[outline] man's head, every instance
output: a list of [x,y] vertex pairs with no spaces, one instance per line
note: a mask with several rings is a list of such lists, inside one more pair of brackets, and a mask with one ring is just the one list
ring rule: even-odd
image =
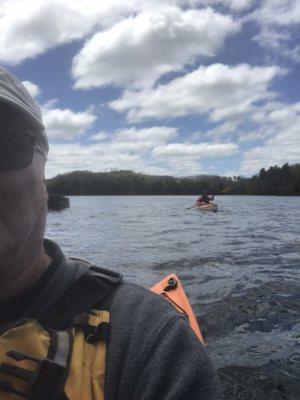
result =
[[34,264],[42,251],[47,209],[47,194],[44,182],[44,172],[45,162],[48,150],[48,143],[41,117],[40,110],[23,85],[13,76],[5,70],[0,68],[0,289],[7,284],[13,269],[17,269],[20,276],[30,264]]

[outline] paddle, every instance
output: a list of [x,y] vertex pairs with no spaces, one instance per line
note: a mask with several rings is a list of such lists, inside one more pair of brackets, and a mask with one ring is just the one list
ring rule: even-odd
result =
[[190,209],[196,206],[197,204],[198,203],[195,204],[192,206],[185,209]]

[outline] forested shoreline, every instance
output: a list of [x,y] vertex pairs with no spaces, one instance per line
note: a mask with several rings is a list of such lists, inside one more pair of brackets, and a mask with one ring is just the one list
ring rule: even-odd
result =
[[250,178],[246,178],[238,176],[234,177],[225,177],[214,175],[202,175],[186,177],[158,176],[142,174],[131,171],[115,170],[108,172],[74,171],[70,173],[62,174],[48,180],[47,183],[48,192],[52,194],[67,195],[197,195],[203,193],[206,189],[210,194],[222,195],[300,195],[300,164],[289,165],[287,162],[281,167],[277,166],[273,166],[268,169],[261,169],[259,173]]

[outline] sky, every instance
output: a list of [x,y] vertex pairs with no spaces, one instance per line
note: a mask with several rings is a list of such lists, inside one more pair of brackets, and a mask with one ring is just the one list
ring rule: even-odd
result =
[[41,106],[50,144],[46,173],[47,177],[75,170],[108,171],[114,169],[131,170],[148,174],[182,176],[205,174],[216,174],[224,176],[251,176],[264,167],[300,162],[300,0],[294,0],[59,0],[0,0],[0,64],[15,74]]

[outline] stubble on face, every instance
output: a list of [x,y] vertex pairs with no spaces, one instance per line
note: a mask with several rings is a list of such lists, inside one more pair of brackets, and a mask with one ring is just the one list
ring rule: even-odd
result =
[[40,154],[34,152],[33,162],[29,167],[14,171],[0,173],[0,289],[10,281],[14,275],[17,276],[21,274],[34,263],[37,256],[43,249],[43,240],[45,228],[47,209],[47,194],[44,182],[44,160]]

